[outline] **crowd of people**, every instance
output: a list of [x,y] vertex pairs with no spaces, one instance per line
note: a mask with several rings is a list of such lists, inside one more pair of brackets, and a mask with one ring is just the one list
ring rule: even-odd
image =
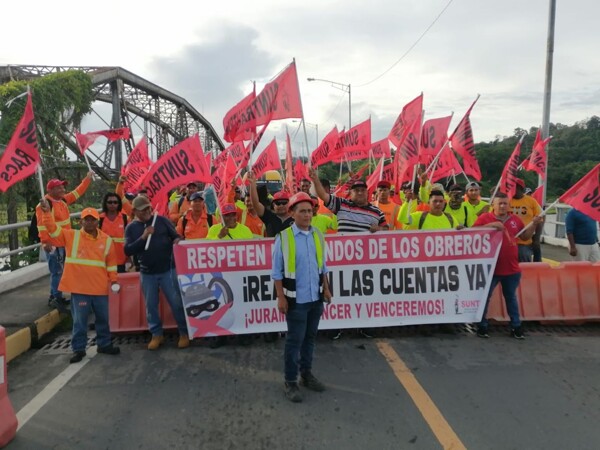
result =
[[[526,192],[525,182],[518,180],[515,196],[511,198],[499,192],[488,203],[481,198],[481,186],[476,182],[446,185],[431,183],[423,173],[413,182],[405,182],[396,193],[389,182],[381,180],[371,194],[366,182],[358,178],[347,185],[347,191],[332,193],[329,180],[319,178],[315,170],[309,169],[309,179],[300,180],[298,193],[292,194],[283,190],[268,195],[249,171],[246,196],[234,180],[226,203],[215,209],[214,192],[193,181],[172,193],[167,216],[155,215],[150,201],[142,189],[134,198],[123,191],[124,178],[120,179],[116,189],[104,195],[101,213],[92,207],[82,210],[80,230],[72,230],[68,206],[83,196],[93,179],[92,172],[71,192],[66,192],[65,181],[54,179],[47,182],[47,193],[36,209],[39,234],[51,275],[48,305],[63,311],[70,304],[73,318],[72,364],[85,358],[88,314],[95,313],[98,353],[118,355],[120,349],[111,343],[108,319],[108,289],[118,291],[117,272],[139,270],[151,338],[147,350],[157,350],[164,342],[163,330],[158,311],[159,291],[163,292],[173,313],[179,333],[178,348],[183,349],[190,346],[182,298],[174,266],[173,247],[181,240],[205,239],[212,240],[275,237],[272,277],[275,284],[279,310],[286,315],[288,329],[285,345],[285,393],[292,402],[302,401],[297,381],[310,389],[321,391],[325,387],[312,373],[312,356],[323,304],[332,298],[328,288],[324,235],[335,233],[378,232],[386,230],[436,230],[491,227],[503,232],[503,239],[488,298],[497,284],[501,284],[509,315],[512,337],[524,339],[516,294],[520,278],[519,262],[541,261],[540,239],[543,225],[540,204]],[[571,255],[575,258],[599,259],[596,222],[573,210],[566,219]],[[477,331],[478,337],[489,338],[486,310]],[[367,338],[373,336],[373,330],[361,329],[358,333]],[[339,340],[343,330],[338,330],[332,337]],[[71,300],[66,299],[62,292],[71,292]],[[272,333],[265,336],[266,340],[277,339]],[[216,339],[215,347],[223,341]]]

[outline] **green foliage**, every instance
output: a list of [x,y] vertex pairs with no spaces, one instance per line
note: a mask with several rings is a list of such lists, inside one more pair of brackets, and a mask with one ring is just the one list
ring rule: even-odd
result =
[[[554,137],[546,149],[549,157],[547,196],[552,198],[561,195],[600,162],[600,117],[594,116],[589,119],[570,126],[559,124],[550,124],[550,134]],[[476,152],[482,173],[482,180],[485,193],[494,188],[499,179],[505,165],[516,145],[520,135],[525,130],[517,128],[513,136],[489,142],[476,143]],[[530,154],[536,134],[538,128],[531,128],[521,147],[521,162]],[[535,172],[523,171],[519,174],[525,181],[527,186],[533,189],[537,184],[537,176]]]

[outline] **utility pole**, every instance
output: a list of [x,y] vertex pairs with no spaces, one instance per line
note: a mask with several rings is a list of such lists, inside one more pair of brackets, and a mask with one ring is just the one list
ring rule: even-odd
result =
[[[556,0],[549,0],[549,13],[548,26],[547,49],[545,75],[544,97],[543,106],[542,135],[542,139],[546,139],[549,135],[552,78],[554,43],[555,16],[556,10]],[[546,200],[548,177],[549,154],[548,149],[550,142],[546,150],[548,156],[545,171],[545,183],[541,176],[538,177],[538,184],[543,185],[542,200],[542,207],[546,204]]]

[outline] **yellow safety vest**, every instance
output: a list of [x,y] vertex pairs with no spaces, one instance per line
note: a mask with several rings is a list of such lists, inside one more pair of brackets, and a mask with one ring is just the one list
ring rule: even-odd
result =
[[[284,294],[289,299],[296,299],[296,284],[295,280],[296,268],[296,253],[294,233],[291,226],[279,233],[281,242],[284,267],[284,277],[282,281]],[[323,235],[319,232],[313,229],[312,233],[315,244],[317,261],[319,274],[323,273],[324,260],[323,259],[323,250],[325,245]],[[320,277],[319,284],[322,290],[322,280]]]

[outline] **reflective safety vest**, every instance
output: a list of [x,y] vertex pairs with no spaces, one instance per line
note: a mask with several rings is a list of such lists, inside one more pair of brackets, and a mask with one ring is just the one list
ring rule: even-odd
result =
[[[284,274],[282,281],[284,296],[289,300],[296,300],[296,253],[294,233],[291,226],[279,233],[281,242],[283,258]],[[323,250],[325,246],[323,235],[320,232],[312,230],[312,235],[315,243],[317,263],[320,275],[322,275],[324,266]],[[319,276],[319,290],[322,294],[322,276]]]

